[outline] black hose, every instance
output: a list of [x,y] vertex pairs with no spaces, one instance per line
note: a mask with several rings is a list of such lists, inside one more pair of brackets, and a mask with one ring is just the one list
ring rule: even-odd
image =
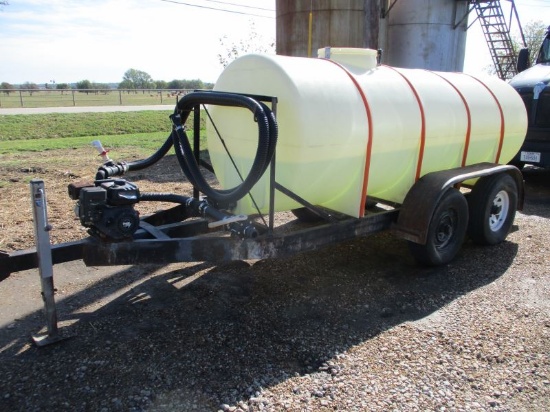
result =
[[128,163],[128,170],[132,171],[139,170],[149,167],[158,161],[165,156],[168,151],[169,151],[173,144],[171,136],[168,137],[161,147],[152,155],[148,158],[131,162]]
[[[184,205],[190,216],[198,216],[211,218],[217,221],[222,221],[227,218],[232,217],[233,215],[219,210],[211,205],[205,200],[199,200],[192,197],[185,196],[167,193],[142,193],[138,196],[140,201],[155,201],[177,203]],[[247,219],[244,221],[234,222],[227,225],[232,232],[240,237],[251,238],[255,238],[259,233],[251,220]]]
[[[148,158],[127,163],[107,164],[99,168],[95,180],[101,180],[122,175],[126,172],[144,169],[159,161],[173,146],[182,171],[192,184],[208,197],[217,203],[227,205],[244,197],[260,179],[271,162],[276,149],[278,131],[274,114],[265,104],[247,96],[229,93],[207,91],[209,92],[194,92],[183,97],[177,104],[171,118],[174,126],[171,134],[160,148]],[[247,176],[242,183],[230,189],[220,190],[212,188],[205,179],[196,160],[188,138],[183,125],[196,105],[207,104],[246,108],[252,112],[258,125],[258,144],[255,157],[251,168]]]
[[139,197],[139,201],[153,201],[174,203],[178,203],[186,206],[191,213],[195,216],[211,217],[217,220],[220,220],[231,215],[218,210],[210,205],[205,201],[196,199],[192,197],[168,193],[141,193]]
[[[175,113],[171,117],[174,124],[174,129],[172,133],[173,145],[181,168],[192,184],[207,196],[217,202],[223,204],[231,203],[240,199],[246,195],[262,176],[269,165],[275,150],[277,139],[277,128],[274,116],[270,109],[264,104],[244,95],[216,92],[194,92],[184,97],[178,102]],[[223,190],[212,189],[202,174],[193,153],[186,133],[183,127],[182,114],[186,116],[196,104],[209,104],[247,108],[253,113],[258,126],[258,144],[255,157],[251,168],[247,176],[242,183],[232,188]]]
[[[149,167],[163,158],[173,145],[173,139],[171,133],[167,139],[159,149],[152,155],[148,158],[127,163],[128,170],[131,171],[140,170]],[[184,116],[182,119],[182,123],[184,124],[189,116],[190,112],[184,114]]]
[[[103,165],[99,168],[95,180],[101,180],[117,176],[121,176],[128,171],[134,171],[143,169],[151,166],[157,162],[165,156],[173,145],[173,139],[171,133],[160,148],[148,158],[131,162],[116,163],[110,162]],[[189,113],[187,113],[183,122],[187,120]]]

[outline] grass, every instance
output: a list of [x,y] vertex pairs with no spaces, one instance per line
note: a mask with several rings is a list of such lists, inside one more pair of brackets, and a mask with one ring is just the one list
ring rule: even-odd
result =
[[138,133],[158,132],[163,130],[169,131],[171,127],[169,116],[170,112],[160,111],[138,111],[134,112],[79,113],[63,114],[59,113],[24,115],[10,115],[0,116],[0,141],[38,139],[46,139],[89,136],[112,135]]
[[136,147],[144,150],[142,152],[151,152],[159,148],[168,137],[169,132],[154,132],[150,133],[136,133],[121,135],[107,135],[41,139],[28,139],[22,140],[0,141],[0,154],[8,154],[22,152],[39,152],[51,150],[80,148],[89,146],[90,150],[94,150],[91,145],[92,140],[100,140],[105,148],[114,149],[124,147]]
[[[89,146],[92,140],[100,140],[106,148],[114,148],[128,146],[143,148],[147,152],[158,149],[170,134],[171,124],[168,116],[170,112],[158,111],[139,111],[135,112],[81,113],[62,114],[58,113],[25,115],[0,115],[0,154],[23,152],[35,152],[49,150],[84,147]],[[205,119],[201,117],[201,147],[206,147]],[[187,127],[192,128],[192,114],[187,122]],[[188,137],[192,137],[191,131]]]

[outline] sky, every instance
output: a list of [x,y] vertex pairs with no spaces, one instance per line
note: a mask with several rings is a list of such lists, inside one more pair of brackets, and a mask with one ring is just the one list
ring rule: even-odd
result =
[[[482,73],[486,74],[486,67],[492,65],[492,60],[479,22],[473,22],[467,32],[466,53],[464,65],[464,72],[475,75]],[[550,0],[515,0],[515,4],[519,17],[522,26],[525,27],[527,23],[534,21],[539,21],[543,23],[545,27],[550,26]],[[501,5],[508,24],[510,23],[511,2],[506,0],[501,0]],[[515,17],[511,18],[511,31],[513,36],[519,38],[519,31]],[[471,22],[475,17],[475,11],[470,14]],[[532,54],[539,51],[531,51]]]
[[[275,0],[8,0],[9,4],[0,8],[0,82],[19,84],[29,81],[39,84],[50,83],[71,83],[86,79],[98,83],[120,82],[125,71],[132,68],[147,72],[154,80],[199,79],[214,83],[223,69],[217,56],[228,48],[219,41],[227,35],[226,45],[246,41],[253,31],[267,41],[275,40]],[[478,23],[469,28],[464,71],[474,74],[479,73],[492,62]],[[515,0],[522,24],[532,20],[541,20],[550,25],[550,0]],[[508,2],[502,1],[504,9]]]
[[[18,84],[28,81],[42,84],[53,80],[57,83],[71,83],[86,79],[97,83],[120,82],[125,71],[131,68],[147,72],[155,80],[200,79],[206,82],[214,82],[222,70],[217,55],[225,50],[220,43],[220,38],[227,34],[229,42],[244,39],[249,35],[252,22],[258,34],[275,37],[275,23],[274,0],[229,0],[225,1],[197,0],[174,0],[174,2],[157,0],[8,0],[9,4],[0,10],[0,81]],[[235,7],[228,3],[243,4],[256,8]],[[213,8],[236,11],[231,13]]]

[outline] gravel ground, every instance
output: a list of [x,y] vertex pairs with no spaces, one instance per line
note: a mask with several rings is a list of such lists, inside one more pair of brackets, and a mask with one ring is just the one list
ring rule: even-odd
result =
[[63,333],[73,338],[40,350],[29,343],[29,334],[43,327],[37,271],[18,272],[0,284],[0,411],[392,411],[550,411],[550,271],[548,235],[550,228],[550,172],[532,169],[526,171],[527,199],[525,210],[516,217],[515,230],[503,244],[485,248],[466,243],[457,259],[445,267],[425,269],[414,264],[403,241],[384,233],[286,259],[239,262],[214,267],[207,263],[86,269],[80,261],[56,266],[57,303]]

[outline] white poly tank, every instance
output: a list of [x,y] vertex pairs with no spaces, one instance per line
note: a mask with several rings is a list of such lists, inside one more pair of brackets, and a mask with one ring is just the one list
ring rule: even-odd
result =
[[[376,65],[376,51],[368,49],[326,49],[318,50],[322,58],[310,58],[258,55],[247,55],[232,62],[219,77],[213,90],[278,97],[277,114],[279,137],[276,152],[276,181],[309,202],[355,217],[364,216],[365,198],[369,196],[400,204],[417,179],[427,173],[482,162],[508,163],[518,151],[525,137],[527,122],[525,106],[516,91],[506,83],[496,78],[478,78],[462,73],[447,73],[413,69],[401,69]],[[256,151],[258,132],[250,111],[243,109],[214,106],[209,110],[242,176],[248,173]],[[226,189],[240,184],[241,180],[213,128],[208,128],[208,144],[211,160],[221,186]],[[262,213],[268,212],[269,204],[269,168],[251,192]],[[276,190],[275,208],[278,212],[302,206]],[[249,196],[239,201],[234,212],[252,214],[257,212]]]

